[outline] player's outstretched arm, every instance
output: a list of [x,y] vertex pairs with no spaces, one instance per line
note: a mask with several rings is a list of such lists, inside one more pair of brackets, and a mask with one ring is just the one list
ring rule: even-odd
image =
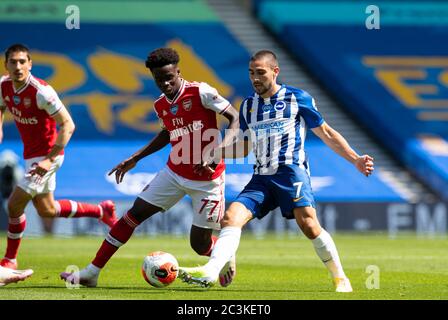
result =
[[230,122],[228,126],[225,130],[225,134],[221,143],[215,148],[214,153],[214,159],[208,159],[207,163],[215,162],[216,163],[220,163],[221,159],[226,157],[226,153],[227,148],[231,147],[235,144],[238,139],[239,131],[239,114],[237,110],[230,104],[225,111],[221,114]]
[[135,153],[130,157],[119,164],[109,171],[108,175],[115,173],[116,182],[117,184],[121,183],[123,179],[125,174],[130,170],[135,167],[138,161],[149,155],[158,151],[164,147],[169,144],[170,140],[169,131],[165,130],[160,131],[158,135],[146,145]]
[[367,155],[358,155],[350,146],[344,137],[339,133],[324,122],[321,126],[311,129],[322,141],[334,151],[341,156],[353,164],[357,169],[359,171],[366,176],[372,175],[374,168],[374,160],[371,156]]
[[229,124],[225,131],[225,135],[222,142],[218,147],[220,150],[221,155],[225,157],[225,148],[234,144],[237,140],[239,132],[239,114],[237,110],[231,105],[221,114],[229,121]]

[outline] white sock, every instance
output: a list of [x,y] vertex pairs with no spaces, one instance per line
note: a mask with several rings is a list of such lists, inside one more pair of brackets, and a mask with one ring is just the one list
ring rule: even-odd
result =
[[101,270],[102,269],[97,267],[91,263],[84,269],[87,271],[91,274],[94,275],[98,275],[100,272]]
[[235,255],[239,245],[241,234],[241,228],[237,227],[224,227],[220,232],[219,236],[212,251],[211,256],[209,262],[205,266],[206,269],[210,276],[214,278],[218,278],[220,272],[223,267],[230,259],[234,255]]
[[330,272],[333,278],[345,278],[346,276],[343,270],[337,250],[334,242],[330,234],[326,230],[322,229],[320,234],[316,239],[311,240],[314,246],[315,250],[317,254]]

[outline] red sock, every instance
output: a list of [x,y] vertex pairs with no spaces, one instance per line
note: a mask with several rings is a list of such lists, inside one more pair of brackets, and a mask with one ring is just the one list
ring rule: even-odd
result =
[[16,259],[22,236],[26,226],[26,218],[25,214],[23,214],[17,218],[9,218],[9,222],[7,238],[7,247],[5,257],[9,259]]
[[60,200],[55,202],[56,204],[56,211],[58,217],[71,218],[90,217],[97,218],[101,218],[102,211],[99,205],[95,205],[86,203],[77,202],[70,200]]
[[212,235],[211,238],[211,243],[209,249],[204,253],[200,255],[206,256],[209,256],[210,258],[211,254],[211,253],[213,249],[218,238],[217,237]]
[[97,253],[95,258],[92,262],[92,264],[99,268],[103,268],[104,266],[115,253],[119,247],[126,243],[132,235],[135,229],[140,223],[128,212],[113,226]]

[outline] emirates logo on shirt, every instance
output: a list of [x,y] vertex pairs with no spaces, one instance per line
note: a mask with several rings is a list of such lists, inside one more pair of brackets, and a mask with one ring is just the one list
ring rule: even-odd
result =
[[187,135],[194,132],[194,131],[201,130],[204,126],[204,125],[201,120],[197,120],[199,121],[194,121],[186,126],[181,127],[170,131],[170,139],[171,141],[176,140],[181,136]]
[[13,116],[15,121],[23,125],[37,125],[38,123],[38,121],[36,117],[28,118],[18,116],[14,114]]

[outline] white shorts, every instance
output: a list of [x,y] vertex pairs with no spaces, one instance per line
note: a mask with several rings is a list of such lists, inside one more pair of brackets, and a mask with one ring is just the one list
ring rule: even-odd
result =
[[175,173],[166,166],[154,178],[151,182],[146,185],[138,197],[145,201],[161,208],[165,211],[173,206],[183,197],[187,194],[191,197],[194,214],[192,224],[198,227],[217,230],[220,230],[220,221],[224,214],[225,205],[224,190],[225,173],[213,180],[209,181],[197,181],[184,178]]
[[[56,172],[61,166],[64,160],[64,156],[59,154],[55,159],[49,171],[45,175],[40,183],[36,183],[33,177],[24,176],[18,184],[18,188],[19,187],[29,194],[34,198],[36,195],[41,194],[49,193],[54,191],[56,187]],[[43,157],[38,157],[32,158],[25,160],[25,174],[29,173],[38,162],[42,161],[46,157],[42,156]]]

